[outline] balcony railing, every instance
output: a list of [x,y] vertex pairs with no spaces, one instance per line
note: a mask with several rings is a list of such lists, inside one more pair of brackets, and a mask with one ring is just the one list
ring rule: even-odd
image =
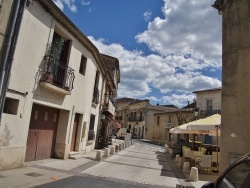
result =
[[70,91],[73,89],[74,78],[75,78],[73,69],[67,66],[63,65],[59,63],[50,63],[47,61],[45,61],[44,72],[44,74],[41,80],[41,81],[49,83],[65,90]]
[[121,116],[116,116],[116,120],[122,120],[124,118]]
[[173,122],[171,123],[164,123],[164,128],[167,129],[172,129],[170,128],[174,127],[174,123]]
[[88,133],[88,138],[89,142],[90,140],[94,140],[95,138],[95,134],[94,130],[89,130]]
[[100,97],[99,91],[97,87],[94,88],[93,98],[92,102],[96,104],[99,104],[99,95]]
[[203,116],[201,117],[206,117],[216,114],[221,114],[221,110],[201,110],[199,113],[199,115]]
[[144,117],[129,117],[128,116],[127,121],[133,122],[134,121],[144,121]]

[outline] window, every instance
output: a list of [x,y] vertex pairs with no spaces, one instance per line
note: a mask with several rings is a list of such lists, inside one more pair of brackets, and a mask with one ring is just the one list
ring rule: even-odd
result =
[[157,116],[157,125],[161,124],[160,123],[160,116]]
[[250,164],[248,163],[242,163],[237,166],[233,168],[228,172],[227,172],[220,185],[221,188],[230,188],[245,187],[249,187],[249,182],[250,168]]
[[212,100],[207,100],[207,109],[208,111],[212,110]]
[[4,111],[2,112],[9,114],[17,115],[19,103],[19,100],[10,98],[6,98],[5,101],[4,107]]
[[96,71],[95,83],[93,95],[93,99],[92,102],[96,104],[99,104],[99,95],[100,95],[98,87],[99,83],[100,72],[98,71]]
[[173,123],[173,115],[169,115],[169,123]]
[[85,75],[87,62],[87,58],[83,56],[82,55],[81,59],[79,71],[80,74]]
[[140,121],[142,121],[142,111],[140,111]]

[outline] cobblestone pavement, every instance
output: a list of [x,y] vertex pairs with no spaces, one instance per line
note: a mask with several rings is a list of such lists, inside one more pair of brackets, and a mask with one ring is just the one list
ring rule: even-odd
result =
[[[76,175],[78,177],[95,179],[117,183],[150,187],[154,184],[154,187],[176,187],[177,184],[192,187],[201,187],[206,181],[192,182],[188,182],[186,177],[187,177],[173,161],[169,155],[165,151],[162,146],[158,146],[138,141],[136,141],[133,145],[107,158],[103,158],[103,161],[95,161],[96,150],[83,155],[83,158],[75,160],[68,159],[64,160],[54,159],[50,159],[26,163],[25,167],[10,170],[0,171],[0,187],[7,188],[17,187],[19,188],[34,187],[40,185],[62,180],[63,179],[75,179]],[[116,140],[114,145],[123,141]],[[52,183],[50,187],[54,187]]]

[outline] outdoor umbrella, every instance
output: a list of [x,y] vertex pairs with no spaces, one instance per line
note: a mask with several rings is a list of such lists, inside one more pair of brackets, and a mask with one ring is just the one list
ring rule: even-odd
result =
[[197,131],[195,130],[204,131],[216,131],[216,141],[217,149],[216,147],[217,153],[217,167],[218,165],[218,137],[220,133],[221,120],[221,116],[219,114],[215,114],[213,115],[203,119],[201,119],[191,122],[187,125],[187,129],[191,131]]

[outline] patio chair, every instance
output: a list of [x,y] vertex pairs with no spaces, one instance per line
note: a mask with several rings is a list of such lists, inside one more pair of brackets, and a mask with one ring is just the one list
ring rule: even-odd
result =
[[211,164],[212,160],[212,155],[203,155],[201,159],[201,161],[199,165],[199,168],[204,171],[206,170],[210,171],[211,174],[211,166],[212,168]]
[[195,153],[194,152],[196,151],[191,150],[187,152],[185,156],[187,158],[193,159],[194,161],[195,157]]

